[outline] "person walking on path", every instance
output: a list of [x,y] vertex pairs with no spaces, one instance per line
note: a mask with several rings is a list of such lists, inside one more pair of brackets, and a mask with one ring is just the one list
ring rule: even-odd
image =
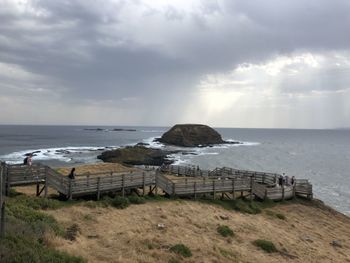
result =
[[70,179],[75,179],[75,167],[73,168],[72,169],[68,176]]

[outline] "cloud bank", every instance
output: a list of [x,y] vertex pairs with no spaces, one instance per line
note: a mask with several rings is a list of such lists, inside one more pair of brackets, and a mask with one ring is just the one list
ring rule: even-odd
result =
[[350,92],[349,88],[350,58],[350,36],[347,32],[350,25],[350,1],[333,0],[243,1],[206,1],[194,0],[160,1],[81,0],[69,1],[37,0],[27,1],[1,0],[0,5],[0,104],[3,109],[0,113],[0,123],[50,124],[171,125],[178,122],[190,122],[207,123],[215,126],[242,127],[328,128],[350,126]]

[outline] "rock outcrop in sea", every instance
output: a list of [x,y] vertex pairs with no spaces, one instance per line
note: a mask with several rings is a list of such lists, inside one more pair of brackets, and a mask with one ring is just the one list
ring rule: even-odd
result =
[[163,164],[163,163],[168,164],[172,163],[172,161],[166,157],[173,152],[160,150],[160,149],[147,148],[143,146],[138,145],[134,146],[130,146],[123,148],[114,150],[106,151],[97,157],[105,162],[120,163],[128,165],[152,165],[159,166]]
[[218,144],[223,144],[230,143],[228,144],[236,143],[240,142],[227,142],[223,140],[221,136],[217,131],[210,127],[206,125],[198,124],[178,124],[173,126],[170,130],[164,133],[161,138],[155,139],[158,141],[163,143],[168,144],[185,147],[204,147],[213,145]]

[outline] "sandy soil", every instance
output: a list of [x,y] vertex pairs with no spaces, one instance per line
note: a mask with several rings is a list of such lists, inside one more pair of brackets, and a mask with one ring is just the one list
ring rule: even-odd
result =
[[[59,238],[49,240],[51,246],[85,258],[90,262],[167,262],[171,259],[177,259],[181,262],[306,262],[350,262],[350,219],[341,214],[329,209],[312,207],[299,204],[283,204],[267,210],[277,213],[283,213],[286,217],[286,221],[265,213],[254,215],[243,214],[235,211],[229,211],[217,206],[191,201],[179,201],[152,202],[140,205],[133,205],[123,210],[112,208],[90,208],[82,206],[75,206],[47,212],[67,227],[74,223],[78,224],[81,230],[76,241],[70,241]],[[256,247],[251,242],[257,239],[263,239],[272,241],[280,251],[287,253],[276,253],[268,254]],[[169,247],[178,243],[183,243],[191,249],[193,256],[189,258],[183,258],[169,251]],[[235,232],[235,237],[227,238],[220,236],[216,229],[221,224],[229,226]],[[335,247],[330,244],[334,240],[341,240],[342,248]],[[165,229],[156,228],[159,223],[165,224]],[[221,219],[222,214],[228,216],[228,220]]]

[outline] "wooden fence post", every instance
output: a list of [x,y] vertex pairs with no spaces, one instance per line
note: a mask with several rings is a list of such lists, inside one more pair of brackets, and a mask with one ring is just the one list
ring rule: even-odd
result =
[[250,190],[251,188],[250,195],[250,201],[254,200],[253,199],[253,176],[251,176],[250,181]]
[[232,183],[232,199],[235,200],[235,178],[233,178]]
[[145,172],[142,173],[142,177],[143,191],[143,196],[145,196]]
[[48,184],[49,186],[48,177],[49,177],[48,174],[48,168],[46,165],[45,170],[45,185],[44,196],[46,199],[48,192]]
[[68,199],[71,200],[72,200],[72,179],[70,179],[69,182],[69,186]]
[[[159,170],[156,170],[155,186],[154,188],[156,197],[158,194],[158,185],[159,177],[158,179],[159,175]],[[151,185],[150,188],[151,190]]]
[[122,177],[122,195],[124,198],[125,194],[125,174],[123,174]]
[[100,200],[100,191],[101,193],[100,188],[100,179],[102,178],[98,177],[97,180],[97,200]]
[[5,182],[2,183],[5,183],[5,196],[9,196],[10,189],[9,174],[9,168],[7,164],[3,167],[5,168],[4,171]]
[[5,222],[4,224],[5,216],[5,204],[3,196],[4,185],[4,179],[3,181],[4,174],[5,164],[1,162],[0,165],[0,239],[4,238],[4,234]]
[[197,183],[195,180],[194,185],[194,199],[198,198],[197,197]]
[[215,199],[216,195],[216,191],[215,182],[215,178],[213,181],[213,199]]

